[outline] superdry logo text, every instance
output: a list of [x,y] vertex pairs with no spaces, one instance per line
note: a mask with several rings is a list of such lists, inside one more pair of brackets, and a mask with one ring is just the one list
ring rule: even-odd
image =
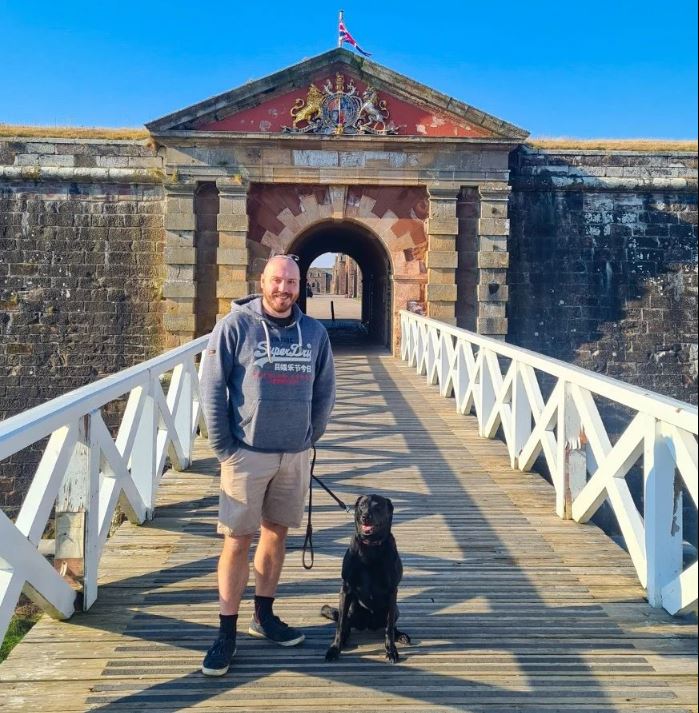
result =
[[285,345],[276,345],[271,347],[268,353],[266,341],[260,341],[253,352],[254,364],[262,369],[269,363],[275,371],[292,372],[301,372],[310,373],[311,369],[312,351],[311,343],[304,346],[297,343]]

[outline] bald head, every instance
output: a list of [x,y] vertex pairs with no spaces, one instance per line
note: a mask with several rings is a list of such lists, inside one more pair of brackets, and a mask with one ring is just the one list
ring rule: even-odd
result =
[[289,268],[300,280],[300,271],[297,261],[286,255],[278,255],[270,258],[267,262],[263,271],[263,277],[277,271],[280,269]]
[[290,315],[293,305],[299,297],[300,283],[300,272],[299,267],[295,260],[287,256],[275,256],[267,262],[261,277],[261,283],[263,306],[267,313],[275,317],[286,317]]

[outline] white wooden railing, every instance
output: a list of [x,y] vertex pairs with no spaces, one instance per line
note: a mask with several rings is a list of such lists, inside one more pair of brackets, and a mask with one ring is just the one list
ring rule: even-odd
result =
[[[22,591],[55,618],[69,618],[77,607],[88,609],[96,600],[99,559],[118,503],[131,521],[139,524],[152,517],[157,488],[168,457],[175,471],[186,469],[191,462],[192,448],[197,430],[207,435],[199,398],[199,376],[205,352],[197,372],[195,361],[207,344],[207,335],[157,357],[21,413],[0,423],[0,466],[3,460],[48,436],[48,441],[29,489],[14,523],[0,510],[0,638],[1,642]],[[101,411],[107,404],[129,394],[115,441],[105,424]],[[54,507],[56,536],[53,566],[38,550],[38,545]],[[166,394],[162,386],[171,372]]]
[[[675,614],[697,607],[697,562],[683,568],[682,483],[697,508],[697,408],[586,370],[511,345],[408,312],[401,312],[401,358],[427,377],[429,384],[439,385],[441,395],[455,398],[456,410],[462,414],[476,413],[480,436],[493,439],[500,428],[514,469],[528,471],[542,451],[555,488],[557,514],[564,518],[586,523],[606,499],[611,504],[642,587],[646,587],[649,603]],[[594,398],[625,407],[634,416],[621,435],[612,443]],[[638,511],[625,478],[634,465],[643,460],[643,512]],[[542,376],[552,387],[549,398],[544,400],[539,380]]]

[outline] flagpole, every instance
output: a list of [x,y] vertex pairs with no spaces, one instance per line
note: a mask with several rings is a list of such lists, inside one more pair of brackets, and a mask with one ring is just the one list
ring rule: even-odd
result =
[[338,30],[338,42],[337,47],[340,48],[342,47],[342,37],[340,32],[340,28],[341,24],[343,21],[344,11],[340,9],[339,13]]

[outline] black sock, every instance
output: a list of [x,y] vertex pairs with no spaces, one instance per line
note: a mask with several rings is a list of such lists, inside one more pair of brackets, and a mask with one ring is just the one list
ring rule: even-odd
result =
[[236,639],[236,630],[238,615],[223,615],[219,614],[220,624],[219,635],[229,639]]
[[268,597],[255,595],[254,599],[255,617],[256,621],[260,622],[273,616],[272,607],[274,601],[274,597]]

